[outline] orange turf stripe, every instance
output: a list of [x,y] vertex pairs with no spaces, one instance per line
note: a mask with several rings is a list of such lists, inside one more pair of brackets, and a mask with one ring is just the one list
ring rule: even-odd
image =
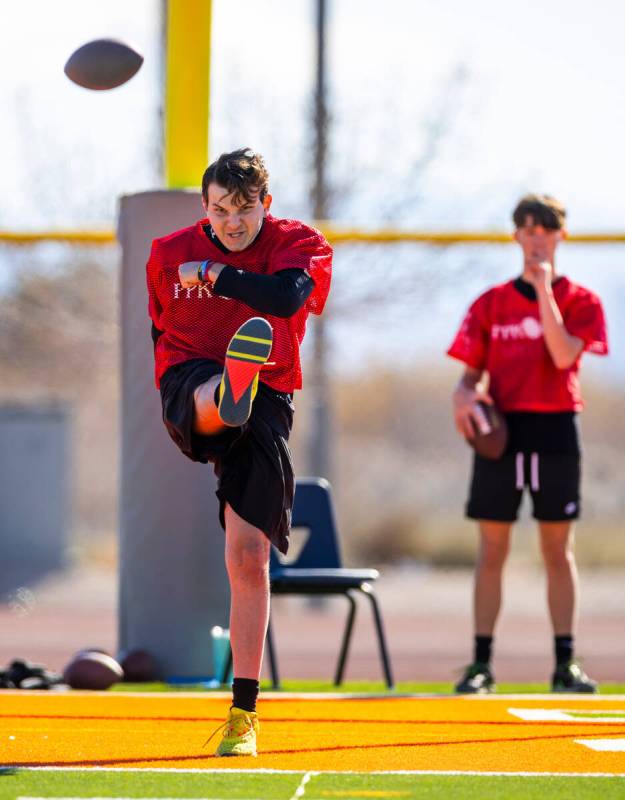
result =
[[225,717],[230,700],[201,695],[183,698],[175,695],[134,696],[72,693],[64,694],[3,692],[0,734],[3,744],[3,765],[91,767],[265,768],[308,770],[462,770],[555,772],[595,772],[625,774],[625,761],[620,753],[595,752],[574,742],[574,738],[625,737],[624,722],[527,722],[511,716],[507,710],[510,706],[549,708],[625,710],[625,700],[533,699],[470,701],[454,698],[390,698],[383,700],[261,700],[259,708],[261,723],[259,758],[216,759],[201,747],[206,737]]

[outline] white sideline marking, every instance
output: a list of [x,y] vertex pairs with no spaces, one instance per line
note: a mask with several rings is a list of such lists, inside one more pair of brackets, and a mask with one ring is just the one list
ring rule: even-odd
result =
[[[389,691],[344,693],[326,692],[276,692],[268,690],[262,692],[262,699],[271,701],[312,699],[316,700],[333,699],[337,700],[370,699],[428,699],[437,700],[444,699],[455,702],[493,702],[516,699],[526,701],[570,698],[570,694],[545,693],[541,694],[524,693],[520,694],[454,695],[447,693],[417,693]],[[106,697],[112,699],[134,697],[157,699],[189,698],[198,699],[231,700],[232,692],[226,691],[126,692],[97,691],[87,690],[29,690],[29,696],[45,697],[51,699],[81,697]],[[594,695],[590,694],[575,696],[575,702],[612,702],[625,701],[625,694]],[[14,695],[24,699],[23,690],[16,689],[12,690],[7,689],[2,692],[3,697]]]
[[298,787],[295,792],[289,800],[298,800],[304,796],[306,789],[306,785],[311,779],[315,775],[320,774],[317,772],[310,771],[305,773]]
[[582,739],[576,739],[575,742],[585,746],[594,751],[607,752],[625,752],[625,739],[594,739],[590,740]]
[[[608,703],[625,701],[625,694],[576,694],[573,699],[570,693],[559,693],[552,692],[543,694],[525,693],[505,693],[462,695],[436,695],[434,699],[454,699],[460,702],[481,703],[516,700],[533,702],[545,700],[550,701],[558,701],[565,703],[574,699],[576,703]],[[414,698],[418,695],[409,695]]]
[[507,708],[509,713],[525,721],[536,721],[540,722],[551,721],[570,721],[571,719],[564,711],[556,709],[526,708]]
[[[328,770],[315,772],[316,775],[404,775],[417,776],[421,775],[470,776],[537,777],[559,777],[574,778],[595,777],[620,778],[625,779],[624,773],[591,772],[586,773],[574,772],[486,771],[448,770],[390,770],[356,771],[351,770],[337,771]],[[22,772],[38,771],[73,772],[104,772],[141,773],[218,774],[222,775],[233,774],[302,774],[302,770],[293,770],[264,768],[254,769],[236,769],[158,768],[80,767],[65,767],[61,768],[48,766],[34,767],[5,766],[0,767],[0,775],[4,772],[11,770]]]
[[[545,722],[549,721],[568,722],[580,724],[595,723],[620,723],[625,722],[625,709],[591,709],[587,710],[577,709],[554,709],[532,708],[511,708],[507,709],[509,713],[526,721]],[[608,718],[601,715],[613,715]]]

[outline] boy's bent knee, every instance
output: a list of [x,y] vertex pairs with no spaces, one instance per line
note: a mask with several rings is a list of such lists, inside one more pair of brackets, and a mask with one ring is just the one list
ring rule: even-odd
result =
[[255,586],[262,585],[268,582],[268,557],[265,548],[248,542],[229,547],[226,551],[226,565],[231,583],[243,583],[247,586]]
[[194,407],[194,432],[203,435],[213,435],[222,431],[225,427],[219,417],[218,411],[215,401],[215,392],[221,379],[221,375],[215,375],[206,382],[200,385],[195,389],[193,397]]
[[265,583],[268,579],[268,569],[270,546],[269,541],[263,532],[238,516],[228,505],[226,511],[226,565],[231,581],[242,580],[252,584]]

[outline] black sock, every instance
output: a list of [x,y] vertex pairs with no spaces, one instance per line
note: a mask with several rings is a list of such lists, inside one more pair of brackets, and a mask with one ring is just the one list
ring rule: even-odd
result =
[[564,665],[569,663],[573,660],[574,648],[574,639],[573,635],[568,634],[566,635],[558,635],[554,637],[555,654],[556,664],[558,666]]
[[214,401],[216,406],[219,407],[220,395],[220,388],[221,382],[218,382],[214,392]]
[[485,664],[489,664],[491,659],[491,653],[493,640],[493,636],[486,636],[476,635],[474,643],[474,661]]
[[245,678],[234,678],[232,685],[233,695],[233,706],[251,712],[256,712],[256,704],[259,692],[259,681]]

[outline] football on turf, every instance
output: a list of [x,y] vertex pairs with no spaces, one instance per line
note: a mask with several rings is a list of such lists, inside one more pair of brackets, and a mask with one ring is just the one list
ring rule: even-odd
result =
[[143,56],[132,46],[122,41],[114,39],[97,39],[83,45],[73,52],[65,64],[64,71],[68,78],[78,85],[91,90],[108,90],[119,86],[125,83],[137,73],[143,63]]
[[505,418],[494,406],[480,401],[476,404],[479,412],[489,429],[488,431],[483,430],[473,423],[474,434],[467,438],[468,443],[472,446],[476,453],[484,458],[496,460],[502,457],[506,449],[508,438],[508,430]]
[[134,649],[120,655],[120,662],[124,676],[124,681],[129,682],[147,682],[156,680],[157,674],[157,667],[155,659],[149,652],[139,649]]
[[123,671],[118,662],[110,656],[96,651],[78,653],[66,667],[63,674],[63,679],[71,688],[78,689],[104,690],[123,679]]

